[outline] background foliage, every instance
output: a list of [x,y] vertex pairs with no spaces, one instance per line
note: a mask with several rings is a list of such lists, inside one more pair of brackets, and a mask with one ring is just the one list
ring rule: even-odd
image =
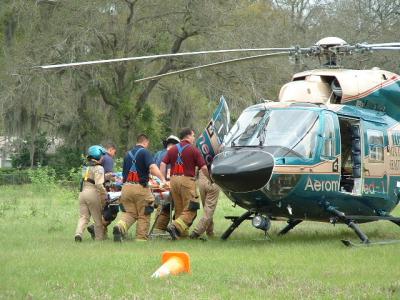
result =
[[[191,0],[103,0],[71,1],[51,0],[3,0],[0,4],[0,73],[0,134],[17,137],[25,143],[16,149],[19,156],[14,159],[15,166],[43,164],[79,164],[79,156],[89,145],[112,141],[118,145],[120,156],[133,145],[135,136],[142,131],[148,133],[153,140],[152,151],[160,148],[162,138],[187,125],[202,130],[222,93],[227,97],[234,119],[246,105],[258,102],[260,98],[276,99],[281,85],[290,80],[292,73],[299,70],[286,57],[225,66],[144,83],[133,83],[136,78],[235,57],[226,54],[177,59],[111,64],[53,71],[41,71],[32,67],[40,65],[164,53],[231,48],[309,46],[324,36],[339,36],[350,43],[399,41],[400,0],[239,0],[235,1]],[[399,73],[399,54],[384,54],[346,58],[347,67],[368,68],[376,66]],[[64,140],[66,147],[51,159],[41,154],[43,134]],[[317,67],[317,61],[304,60],[303,69]],[[62,160],[63,154],[68,153],[68,159]]]

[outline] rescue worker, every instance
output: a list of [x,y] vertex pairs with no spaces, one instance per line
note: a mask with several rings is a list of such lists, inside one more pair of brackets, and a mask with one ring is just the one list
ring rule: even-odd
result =
[[153,206],[154,198],[150,190],[148,183],[150,173],[160,178],[163,184],[166,184],[165,178],[155,163],[151,154],[147,149],[149,146],[150,141],[147,135],[141,133],[137,138],[137,145],[125,155],[123,163],[123,179],[124,183],[122,189],[120,201],[122,212],[121,217],[117,224],[113,229],[114,242],[121,242],[124,235],[126,235],[130,227],[137,221],[136,236],[136,241],[146,241],[148,238],[148,234],[150,223],[150,215],[154,210]]
[[201,201],[203,206],[204,214],[189,237],[192,239],[196,239],[200,237],[205,232],[209,238],[214,236],[214,228],[213,217],[217,204],[220,192],[220,188],[216,184],[212,182],[201,172],[199,174],[198,185]]
[[112,143],[107,143],[105,149],[106,147],[106,154],[103,156],[102,161],[102,165],[104,169],[106,181],[108,180],[112,180],[113,176],[114,168],[114,162],[113,158],[115,157],[117,151],[116,146]]
[[[180,139],[177,137],[173,135],[171,135],[167,137],[163,142],[164,149],[161,150],[157,152],[156,153],[154,156],[154,160],[158,167],[160,168],[161,163],[167,152],[173,145],[175,145],[180,142]],[[167,176],[167,180],[169,177],[170,176]]]
[[75,234],[75,242],[81,242],[83,232],[92,216],[94,223],[95,240],[102,240],[104,237],[104,227],[102,221],[102,209],[104,206],[107,193],[104,185],[104,169],[101,165],[101,158],[106,152],[104,148],[98,145],[90,146],[87,153],[87,166],[84,167],[82,174],[81,191],[79,195],[79,205],[80,215]]
[[[105,155],[101,158],[101,163],[104,169],[105,177],[105,187],[107,191],[109,191],[113,181],[115,181],[114,172],[114,162],[113,158],[115,157],[116,153],[116,146],[112,143],[107,143],[106,146],[106,151]],[[118,213],[118,205],[112,205],[110,202],[106,201],[105,205],[102,211],[102,216],[103,224],[105,228],[105,232],[107,232],[107,226],[111,224],[116,218]],[[93,224],[89,226],[88,225],[87,230],[93,239],[95,239],[94,225]]]
[[195,132],[190,128],[184,128],[180,134],[181,142],[169,149],[161,164],[161,172],[165,174],[167,165],[171,163],[171,178],[170,183],[175,212],[175,219],[171,224],[167,226],[167,230],[173,240],[183,237],[188,236],[189,229],[197,215],[197,211],[200,207],[198,199],[196,195],[195,172],[196,166],[208,178],[210,178],[206,164],[202,156],[197,148],[193,144],[195,140]]

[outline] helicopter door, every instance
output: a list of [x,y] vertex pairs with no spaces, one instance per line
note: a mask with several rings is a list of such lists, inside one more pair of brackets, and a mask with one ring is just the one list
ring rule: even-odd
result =
[[[321,137],[322,139],[322,148],[320,154],[321,159],[323,163],[325,173],[329,176],[330,180],[331,180],[337,183],[340,178],[339,160],[340,152],[340,138],[339,123],[337,115],[329,111],[325,111],[323,115],[323,132]],[[336,188],[333,190],[337,191],[338,186],[334,185]]]
[[341,191],[359,195],[361,195],[362,177],[362,147],[361,149],[362,139],[360,128],[360,121],[355,119],[340,118],[339,123],[340,123],[341,139],[341,179],[340,183]]
[[210,165],[215,155],[219,153],[219,150],[224,140],[225,136],[229,131],[230,123],[230,114],[228,106],[224,97],[222,95],[218,106],[214,112],[210,121],[205,129],[201,134],[197,140],[196,145],[200,151],[206,161],[207,165]]

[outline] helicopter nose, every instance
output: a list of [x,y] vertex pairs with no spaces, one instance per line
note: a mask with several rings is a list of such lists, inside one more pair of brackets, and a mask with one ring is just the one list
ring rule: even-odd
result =
[[269,153],[259,149],[239,149],[237,150],[233,150],[225,151],[216,156],[211,166],[211,174],[212,178],[222,189],[234,192],[245,192],[257,190],[261,188],[267,184],[271,177],[274,165],[274,157]]

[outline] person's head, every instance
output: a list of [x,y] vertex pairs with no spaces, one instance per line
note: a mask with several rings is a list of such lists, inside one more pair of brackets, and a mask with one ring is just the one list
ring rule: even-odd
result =
[[177,137],[173,135],[171,135],[167,137],[163,142],[164,148],[168,149],[167,150],[174,145],[179,143],[180,141],[181,140]]
[[137,137],[137,143],[135,144],[143,146],[144,148],[148,148],[148,147],[150,143],[150,141],[149,137],[145,134],[139,134]]
[[106,148],[108,154],[112,157],[114,157],[116,154],[116,150],[117,152],[115,144],[111,143],[107,143],[105,148]]
[[90,160],[94,159],[95,160],[99,161],[106,152],[106,151],[102,146],[98,145],[92,145],[94,146],[90,146],[87,151],[87,159]]
[[193,129],[189,128],[183,128],[180,133],[179,138],[182,140],[186,140],[193,144],[195,140],[195,133]]

